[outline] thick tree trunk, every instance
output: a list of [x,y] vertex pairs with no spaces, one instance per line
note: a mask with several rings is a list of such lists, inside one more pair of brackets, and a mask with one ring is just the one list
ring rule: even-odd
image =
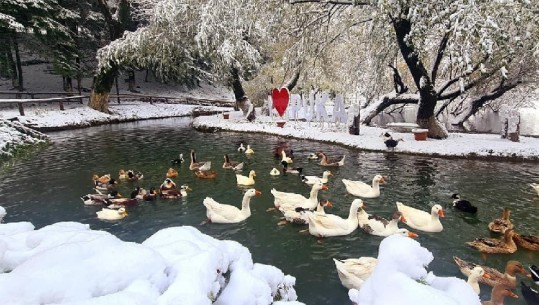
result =
[[301,72],[299,68],[294,72],[294,74],[292,77],[284,86],[285,87],[290,91],[296,86],[300,76],[300,72]]
[[236,102],[235,109],[238,110],[242,110],[243,113],[249,121],[253,121],[256,117],[254,106],[246,95],[240,80],[239,71],[236,67],[231,68],[231,73],[230,84],[232,87]]
[[106,71],[101,71],[96,77],[94,81],[94,85],[91,96],[90,101],[88,106],[96,110],[106,113],[110,113],[108,108],[110,91],[111,91],[117,71],[116,65],[112,64],[112,68]]
[[426,85],[420,89],[420,97],[419,106],[416,119],[416,123],[421,127],[429,130],[428,137],[436,139],[444,139],[448,137],[448,133],[446,129],[438,122],[434,114],[434,110],[437,102],[436,92],[432,88],[431,86]]
[[137,92],[136,90],[135,73],[133,70],[129,70],[127,71],[128,79],[127,77],[128,86],[128,90],[131,92]]

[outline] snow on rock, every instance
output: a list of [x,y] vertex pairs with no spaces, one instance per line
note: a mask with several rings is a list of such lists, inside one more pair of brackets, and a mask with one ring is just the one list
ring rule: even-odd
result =
[[41,133],[26,127],[21,124],[17,122],[11,122],[7,120],[0,119],[0,159],[4,158],[8,158],[12,156],[14,152],[21,148],[25,146],[32,145],[40,143],[45,143],[47,140],[47,136]]

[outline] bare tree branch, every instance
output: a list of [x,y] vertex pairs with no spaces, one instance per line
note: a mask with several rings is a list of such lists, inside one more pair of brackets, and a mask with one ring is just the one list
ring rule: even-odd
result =
[[370,3],[368,2],[363,2],[351,0],[289,0],[289,4],[313,3],[325,3],[329,4],[346,5],[353,5],[357,6],[362,5],[370,5]]
[[377,105],[372,105],[365,115],[361,115],[364,117],[363,122],[364,125],[369,125],[374,117],[383,111],[387,108],[392,105],[403,104],[417,104],[419,101],[419,96],[416,94],[404,94],[396,96],[395,94],[385,95],[382,99],[380,99]]
[[444,35],[442,39],[438,48],[437,55],[431,71],[431,80],[433,85],[435,85],[438,69],[442,59],[443,59],[445,50],[448,44],[450,34],[448,30]]
[[[482,63],[486,62],[486,61],[489,57],[487,54],[483,59],[474,66],[471,70],[466,73],[462,75],[460,75],[454,78],[449,80],[437,91],[438,97],[441,97],[444,91],[446,90],[453,84],[460,80],[461,78],[466,77],[470,75],[479,70],[480,67]],[[484,79],[489,77],[493,74],[495,73],[496,69],[491,69],[491,72],[484,75],[481,79],[484,80]]]

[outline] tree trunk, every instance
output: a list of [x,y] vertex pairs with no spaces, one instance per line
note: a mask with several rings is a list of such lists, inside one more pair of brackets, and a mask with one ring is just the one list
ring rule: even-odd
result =
[[[18,78],[17,79],[17,88],[20,93],[24,90],[23,81],[22,65],[20,55],[18,43],[17,36],[15,31],[13,31],[13,44],[15,53],[17,74]],[[18,95],[18,98],[20,98],[20,95]]]
[[240,80],[239,72],[237,68],[233,67],[231,70],[231,76],[230,83],[232,87],[236,102],[235,110],[239,110],[241,109],[244,115],[249,121],[253,121],[256,117],[254,106],[246,95]]
[[73,92],[73,88],[72,79],[70,76],[64,76],[63,78],[64,82],[63,87],[64,91],[69,92]]
[[96,110],[106,113],[110,113],[108,108],[110,91],[111,91],[113,85],[117,70],[116,64],[112,64],[112,68],[106,71],[102,71],[97,75],[95,79],[89,104],[88,106]]
[[436,139],[444,139],[448,137],[448,133],[446,129],[437,120],[434,114],[434,110],[437,102],[436,92],[428,85],[424,85],[420,90],[420,97],[419,106],[416,119],[416,123],[421,127],[429,130],[428,137]]
[[284,86],[285,87],[290,91],[296,86],[300,76],[300,72],[301,72],[299,68],[294,72],[294,74],[292,77]]
[[127,78],[128,86],[128,90],[131,92],[137,92],[136,90],[135,73],[133,70],[129,70],[127,71],[128,79]]

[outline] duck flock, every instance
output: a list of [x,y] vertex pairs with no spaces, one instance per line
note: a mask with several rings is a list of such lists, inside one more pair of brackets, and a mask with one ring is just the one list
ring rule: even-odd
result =
[[[275,176],[290,174],[298,175],[302,183],[310,187],[309,195],[289,192],[271,188],[274,206],[267,211],[278,211],[283,214],[279,225],[293,224],[306,226],[304,230],[318,238],[319,243],[328,237],[348,235],[359,229],[369,234],[383,237],[396,236],[415,238],[418,234],[405,228],[399,228],[399,223],[403,223],[415,231],[434,233],[441,232],[443,228],[444,208],[438,204],[433,205],[430,211],[420,210],[397,201],[394,213],[388,218],[368,213],[366,203],[362,200],[380,197],[380,184],[386,183],[386,179],[381,175],[375,175],[369,183],[341,178],[347,193],[356,197],[351,201],[348,215],[343,216],[327,213],[324,208],[333,206],[330,200],[319,200],[318,193],[328,189],[327,183],[334,176],[330,169],[344,166],[346,155],[333,161],[323,152],[314,152],[304,157],[313,162],[318,162],[325,170],[321,176],[304,175],[303,168],[294,167],[294,151],[280,146],[273,151],[274,158],[278,159],[281,169],[273,168],[268,174]],[[123,197],[117,190],[118,181],[137,182],[144,178],[143,173],[133,170],[120,170],[117,178],[112,178],[110,174],[93,176],[92,181],[96,192],[80,197],[85,205],[103,206],[102,210],[96,212],[97,218],[105,220],[119,220],[128,216],[128,209],[142,201],[151,201],[159,199],[173,199],[185,197],[191,189],[188,185],[177,186],[173,179],[178,177],[178,171],[172,167],[164,174],[164,181],[159,187],[146,190],[138,186],[134,187],[129,197]],[[464,276],[468,277],[468,283],[477,295],[480,291],[480,284],[492,286],[491,300],[481,303],[502,305],[506,297],[514,298],[518,297],[514,292],[518,283],[516,275],[533,278],[534,284],[527,285],[523,280],[520,284],[522,294],[529,305],[539,305],[538,287],[533,285],[539,285],[538,269],[534,266],[524,267],[517,261],[509,260],[504,272],[492,268],[465,261],[455,256],[455,263]],[[207,219],[202,223],[220,223],[225,224],[242,222],[251,216],[250,201],[260,195],[262,191],[255,189],[257,173],[251,169],[247,175],[241,174],[245,163],[231,160],[228,154],[224,154],[222,169],[236,171],[236,184],[245,188],[243,199],[239,205],[221,203],[210,197],[206,197],[202,202],[206,209]],[[522,235],[517,232],[510,220],[510,210],[505,208],[501,217],[490,222],[488,228],[491,232],[500,234],[500,238],[478,238],[466,243],[482,253],[515,253],[519,247],[539,252],[539,236]],[[359,291],[378,265],[375,257],[361,257],[357,258],[334,259],[336,270],[343,286],[354,291]],[[218,173],[212,170],[212,161],[198,161],[195,151],[191,149],[189,169],[199,179],[214,179]],[[465,213],[477,213],[477,207],[457,194],[453,194],[453,207]],[[237,152],[250,156],[255,155],[254,147],[242,144],[236,148]],[[386,132],[383,137],[388,149],[394,149],[400,140],[395,140]],[[186,163],[182,153],[178,157],[170,161],[174,167]],[[534,189],[539,193],[539,184],[530,184]]]

